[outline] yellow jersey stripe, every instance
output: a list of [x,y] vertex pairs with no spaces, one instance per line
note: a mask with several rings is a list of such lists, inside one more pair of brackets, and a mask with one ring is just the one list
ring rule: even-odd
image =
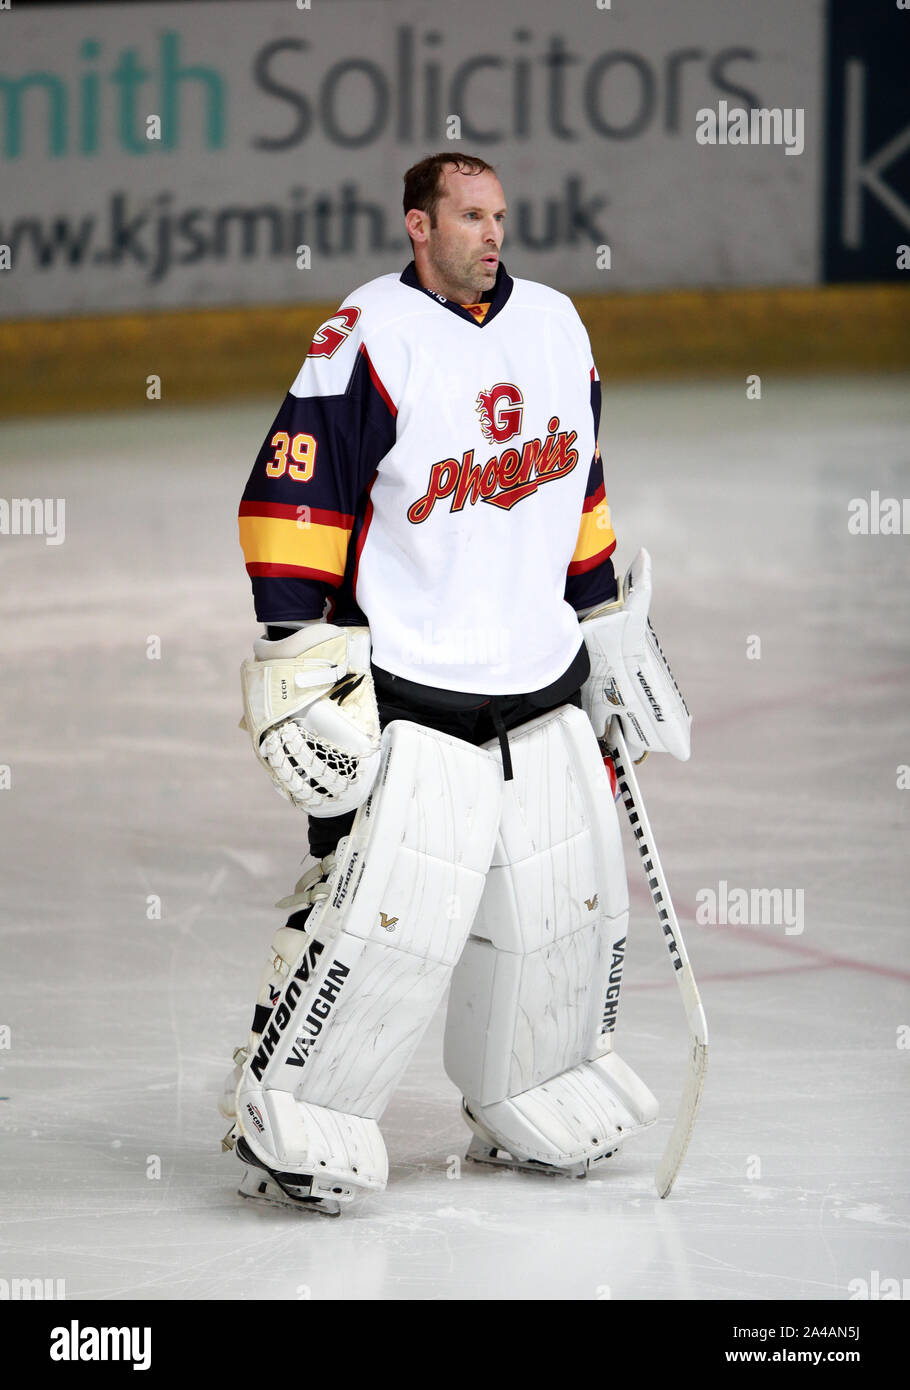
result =
[[305,507],[295,520],[265,516],[243,516],[239,518],[240,542],[248,565],[277,565],[317,571],[342,577],[345,571],[350,529],[309,522]]

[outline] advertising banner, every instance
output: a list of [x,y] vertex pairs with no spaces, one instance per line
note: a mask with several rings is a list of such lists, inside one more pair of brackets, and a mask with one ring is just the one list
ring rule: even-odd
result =
[[424,155],[443,149],[480,154],[497,168],[509,205],[504,258],[510,272],[571,291],[812,284],[821,276],[820,217],[824,146],[825,5],[822,0],[664,0],[644,6],[617,0],[428,3],[416,0],[257,0],[253,3],[15,6],[0,15],[0,245],[8,248],[0,285],[0,315],[18,317],[329,299],[410,259],[401,206],[403,172]]

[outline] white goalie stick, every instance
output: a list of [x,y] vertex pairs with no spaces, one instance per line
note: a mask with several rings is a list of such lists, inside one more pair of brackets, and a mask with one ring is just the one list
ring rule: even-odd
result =
[[657,1169],[655,1180],[658,1193],[662,1199],[669,1195],[684,1159],[694,1127],[707,1067],[708,1036],[706,1019],[641,795],[634,769],[618,719],[614,717],[600,746],[612,759],[619,788],[641,858],[656,911],[663,930],[686,1013],[689,1032],[689,1058],[683,1093],[671,1135]]

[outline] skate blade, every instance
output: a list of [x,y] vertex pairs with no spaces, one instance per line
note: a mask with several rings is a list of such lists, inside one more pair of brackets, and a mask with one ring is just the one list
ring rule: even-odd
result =
[[238,1189],[238,1195],[248,1200],[258,1201],[298,1212],[306,1211],[314,1214],[332,1218],[341,1216],[341,1208],[339,1203],[322,1198],[306,1196],[294,1196],[268,1179],[262,1170],[248,1169],[245,1174]]
[[[237,1156],[248,1168],[238,1191],[240,1195],[269,1201],[298,1210],[308,1210],[331,1216],[339,1216],[341,1209],[340,1203],[330,1196],[312,1192],[313,1179],[308,1176],[276,1173],[269,1169],[253,1154],[244,1136],[240,1135],[237,1139],[235,1149]],[[339,1184],[333,1190],[342,1193],[343,1189]]]
[[618,1150],[614,1149],[592,1160],[584,1160],[568,1166],[556,1166],[540,1161],[515,1157],[507,1150],[483,1140],[477,1135],[471,1141],[465,1156],[467,1160],[484,1165],[502,1167],[517,1171],[534,1173],[567,1178],[584,1178],[602,1162],[615,1154]]

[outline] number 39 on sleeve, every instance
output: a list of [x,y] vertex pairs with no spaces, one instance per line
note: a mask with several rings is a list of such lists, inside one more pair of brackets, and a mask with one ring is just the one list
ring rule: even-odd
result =
[[[286,470],[293,481],[308,482],[313,476],[318,441],[312,435],[305,433],[297,433],[291,438],[285,431],[278,431],[271,438],[270,445],[275,451],[274,455],[266,464],[266,474],[270,477],[277,478],[283,476]],[[294,462],[288,463],[288,452]]]

